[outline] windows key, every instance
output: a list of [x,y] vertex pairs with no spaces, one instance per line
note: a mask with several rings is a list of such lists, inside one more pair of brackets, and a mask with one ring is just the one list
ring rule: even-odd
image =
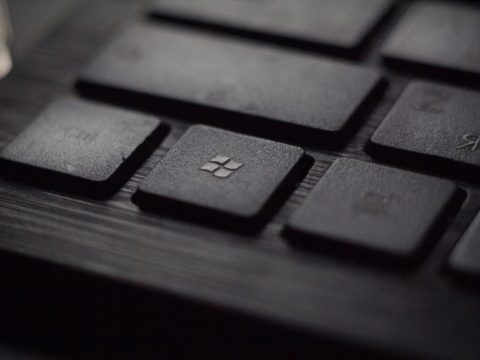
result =
[[154,211],[166,210],[195,219],[220,224],[225,220],[227,225],[244,224],[261,225],[266,216],[271,215],[301,178],[308,165],[308,160],[301,148],[260,138],[240,134],[203,125],[197,125],[191,127],[173,147],[140,185],[133,199],[139,206]]

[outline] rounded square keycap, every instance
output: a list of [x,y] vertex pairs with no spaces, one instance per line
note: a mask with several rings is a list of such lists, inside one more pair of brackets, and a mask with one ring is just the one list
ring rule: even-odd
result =
[[[14,165],[22,165],[18,171],[30,171],[40,170],[51,176],[51,185],[55,187],[55,182],[65,182],[69,179],[75,182],[86,182],[93,187],[108,184],[122,165],[130,159],[137,158],[142,149],[155,138],[160,128],[160,120],[154,117],[134,112],[102,105],[70,97],[64,97],[55,101],[46,108],[33,123],[29,126],[0,153],[1,158],[10,162]],[[15,173],[18,170],[13,167],[11,172]]]
[[377,154],[382,155],[382,151],[389,150],[412,155],[412,157],[428,156],[432,159],[441,160],[448,160],[463,166],[467,165],[477,167],[480,163],[480,93],[474,91],[432,83],[415,81],[408,86],[374,134],[371,140],[372,144],[379,149]]
[[252,219],[260,216],[276,192],[282,187],[296,184],[296,179],[290,177],[298,175],[296,171],[304,154],[302,149],[294,146],[240,134],[206,126],[199,125],[191,127],[166,155],[139,186],[138,193],[139,204],[148,206],[153,202],[153,208],[169,208],[167,204],[180,205],[185,212],[203,211],[207,210],[237,218]]
[[416,65],[426,66],[470,75],[478,78],[480,74],[480,8],[454,2],[422,1],[413,5],[388,40],[382,54],[388,59]]
[[326,241],[339,245],[365,250],[400,259],[411,258],[417,254],[435,224],[448,204],[453,199],[457,189],[454,183],[424,175],[356,160],[341,159],[334,162],[327,172],[320,180],[301,208],[293,215],[286,228],[298,237],[306,235],[309,240],[320,244]]

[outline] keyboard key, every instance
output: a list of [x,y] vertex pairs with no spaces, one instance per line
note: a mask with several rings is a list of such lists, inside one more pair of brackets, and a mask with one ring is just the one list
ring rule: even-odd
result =
[[307,43],[325,45],[348,50],[354,50],[362,44],[374,27],[388,11],[392,4],[390,0],[298,0],[294,1],[284,0],[245,1],[231,0],[199,0],[195,1],[183,0],[158,0],[153,11],[157,17],[203,24],[208,24],[248,35],[266,36],[286,41],[290,40],[298,45]]
[[316,246],[320,248],[327,243],[355,251],[375,252],[391,259],[408,260],[420,253],[434,225],[456,193],[456,185],[451,182],[423,175],[365,162],[347,159],[341,159],[334,162],[328,171],[320,180],[301,208],[296,212],[287,224],[287,234],[309,246]]
[[181,215],[198,215],[220,226],[224,217],[242,223],[249,222],[253,223],[264,218],[265,211],[269,211],[273,199],[285,188],[291,188],[296,182],[304,163],[304,153],[301,148],[205,126],[198,125],[190,128],[140,185],[134,200],[141,206],[154,210],[168,209],[169,214],[178,209]]
[[[82,190],[74,187],[85,185],[86,189],[93,191],[100,190],[112,190],[119,180],[121,169],[128,170],[143,158],[149,147],[156,146],[163,129],[158,118],[88,102],[70,97],[65,97],[55,101],[28,127],[0,153],[0,158],[7,161],[13,175],[19,175],[32,178],[32,181],[44,182],[53,187],[62,187],[71,182],[71,190]],[[32,176],[37,172],[40,176]]]
[[374,134],[371,140],[374,145],[389,149],[427,156],[438,159],[445,159],[460,164],[465,164],[477,167],[480,163],[480,94],[469,90],[422,82],[413,82],[406,89],[385,119]]
[[450,267],[455,271],[466,275],[475,276],[480,276],[480,213],[478,213],[474,220],[454,250],[449,260]]
[[478,77],[480,73],[480,43],[479,39],[480,29],[480,9],[471,6],[454,3],[429,2],[414,4],[386,44],[383,53],[387,59],[457,71]]
[[[83,73],[82,81],[105,91],[109,89],[116,93],[120,89],[131,98],[135,95],[149,99],[150,103],[167,99],[182,107],[192,104],[255,116],[254,124],[257,128],[263,123],[275,123],[270,129],[278,132],[281,125],[294,125],[299,128],[329,132],[339,132],[353,116],[380,82],[380,77],[376,72],[351,65],[322,60],[317,58],[244,43],[223,38],[210,36],[173,28],[139,25],[128,30],[110,45]],[[233,113],[227,113],[223,118],[226,123]],[[234,119],[237,127],[241,119]],[[202,121],[210,117],[202,116]]]

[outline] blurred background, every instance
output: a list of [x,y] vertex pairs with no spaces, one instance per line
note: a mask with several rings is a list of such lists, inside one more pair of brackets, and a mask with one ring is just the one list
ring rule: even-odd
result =
[[0,76],[5,76],[8,71],[9,54],[3,46],[7,45],[14,63],[21,60],[41,39],[71,12],[84,0],[0,0],[0,38],[1,43],[0,58]]

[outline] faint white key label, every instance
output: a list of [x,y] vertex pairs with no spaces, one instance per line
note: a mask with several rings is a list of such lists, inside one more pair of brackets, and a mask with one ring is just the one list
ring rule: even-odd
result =
[[243,166],[243,164],[233,160],[229,157],[221,155],[217,155],[214,157],[200,168],[201,171],[205,171],[213,174],[215,177],[225,179],[232,175],[232,174]]
[[478,148],[480,144],[480,135],[470,134],[466,134],[462,136],[463,143],[457,146],[457,149],[468,149],[472,152],[476,151]]

